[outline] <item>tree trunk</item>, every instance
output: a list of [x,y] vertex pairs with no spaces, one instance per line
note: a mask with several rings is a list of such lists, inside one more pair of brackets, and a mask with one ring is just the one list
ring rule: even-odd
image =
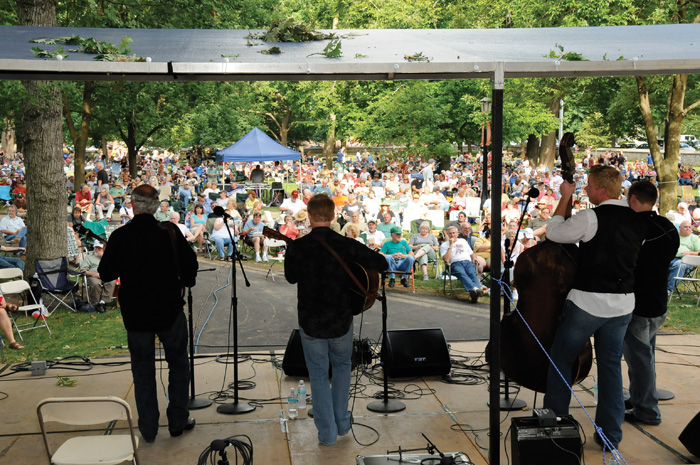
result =
[[657,129],[654,123],[645,77],[636,77],[639,101],[638,105],[644,121],[649,147],[657,174],[660,196],[660,212],[663,216],[670,210],[675,210],[677,206],[677,179],[680,143],[681,126],[686,113],[684,109],[684,101],[687,79],[687,75],[673,75],[668,101],[665,122],[665,132],[664,153],[662,154],[657,141]]
[[[27,227],[27,253],[26,276],[34,274],[34,262],[38,259],[51,259],[67,256],[67,229],[66,225],[67,201],[63,168],[64,162],[62,152],[62,117],[61,94],[58,87],[46,81],[30,81],[22,83],[28,92],[22,108],[22,132],[20,136],[23,147],[27,181],[27,202],[28,206]],[[53,27],[57,26],[56,15],[57,0],[18,0],[19,25]]]
[[280,132],[280,139],[279,143],[287,148],[288,138],[288,133],[291,128],[290,123],[292,115],[292,111],[288,110],[284,116],[282,120],[281,124],[279,128]]
[[536,168],[539,163],[539,139],[535,134],[530,134],[527,140],[526,145],[526,150],[525,154],[530,163],[530,165]]
[[336,130],[336,113],[330,113],[331,126],[328,132],[328,136],[324,142],[323,151],[323,155],[326,160],[326,166],[329,170],[333,170],[333,157],[335,149],[335,145],[336,139],[335,140]]
[[63,94],[63,112],[74,147],[74,183],[76,187],[76,192],[85,181],[85,171],[86,149],[89,136],[90,126],[92,115],[94,108],[92,104],[92,93],[94,84],[93,80],[84,82],[83,97],[81,112],[81,119],[79,131],[73,120],[69,102],[67,96]]
[[6,118],[5,117],[4,124],[5,128],[2,133],[2,136],[0,140],[0,144],[2,145],[4,156],[9,159],[13,157],[15,153],[15,130],[12,121]]
[[[551,170],[554,166],[557,154],[556,149],[556,141],[557,135],[556,131],[553,131],[542,137],[540,146],[539,159],[539,164],[543,165]],[[558,115],[560,104],[560,99],[558,95],[554,100],[547,105],[550,110],[555,116]]]

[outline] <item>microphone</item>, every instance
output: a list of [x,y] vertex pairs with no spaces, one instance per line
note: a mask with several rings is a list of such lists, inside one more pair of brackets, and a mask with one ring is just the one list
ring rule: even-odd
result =
[[535,187],[533,187],[529,189],[528,194],[529,198],[537,198],[540,194],[540,190]]
[[224,218],[231,218],[231,215],[227,214],[224,209],[223,207],[217,205],[217,206],[213,208],[213,213],[218,216],[220,216]]

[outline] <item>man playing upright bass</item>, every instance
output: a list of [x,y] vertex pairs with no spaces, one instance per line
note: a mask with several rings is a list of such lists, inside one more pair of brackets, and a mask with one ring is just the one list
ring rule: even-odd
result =
[[[571,394],[559,374],[558,369],[570,387],[572,378],[572,366],[587,341],[594,335],[598,375],[599,398],[595,421],[613,446],[617,447],[622,439],[621,425],[625,414],[622,386],[621,364],[623,341],[635,305],[634,286],[635,266],[648,224],[643,217],[632,210],[625,201],[620,200],[622,176],[616,168],[597,164],[590,171],[588,189],[589,199],[597,208],[584,210],[569,218],[575,185],[567,180],[560,187],[561,199],[547,227],[547,239],[561,243],[579,243],[580,252],[573,287],[568,295],[550,353],[554,365],[549,367],[544,406],[553,410],[558,415],[568,414]],[[597,443],[602,444],[602,440],[596,431],[594,438]]]

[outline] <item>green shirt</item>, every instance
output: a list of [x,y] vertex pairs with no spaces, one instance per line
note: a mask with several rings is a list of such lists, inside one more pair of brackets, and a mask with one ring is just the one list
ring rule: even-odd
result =
[[402,239],[398,242],[394,242],[393,240],[385,242],[382,246],[381,253],[387,255],[392,255],[398,252],[408,255],[411,251],[410,245],[408,243],[405,239]]
[[700,251],[700,237],[696,236],[697,235],[691,233],[690,235],[686,236],[680,236],[680,245],[676,257],[682,257],[683,252],[690,251],[696,252]]

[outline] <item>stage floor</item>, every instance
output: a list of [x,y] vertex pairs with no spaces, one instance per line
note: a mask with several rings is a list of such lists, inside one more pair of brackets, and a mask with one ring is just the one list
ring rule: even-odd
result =
[[[354,433],[339,438],[337,445],[319,446],[313,420],[302,410],[298,419],[288,422],[288,433],[283,432],[280,423],[280,396],[286,396],[299,379],[285,375],[280,368],[283,351],[261,350],[239,363],[239,378],[255,384],[252,389],[238,391],[242,402],[256,401],[258,407],[250,413],[231,415],[217,413],[217,404],[190,413],[197,421],[196,429],[178,438],[170,438],[164,414],[166,404],[163,385],[159,382],[161,426],[157,440],[150,445],[141,440],[139,451],[143,464],[196,464],[201,453],[214,440],[245,433],[253,442],[255,464],[355,464],[358,456],[382,455],[394,450],[425,448],[424,434],[443,452],[463,452],[476,465],[489,464],[489,423],[487,370],[457,369],[451,383],[443,382],[440,377],[426,377],[407,380],[392,380],[391,389],[400,391],[405,410],[389,414],[376,414],[366,408],[380,389],[381,370],[372,370],[372,376],[362,375],[354,392]],[[127,358],[93,360],[97,364],[88,371],[69,370],[65,367],[49,369],[45,376],[35,377],[28,372],[3,371],[0,388],[8,396],[1,401],[3,419],[0,429],[0,457],[3,464],[34,464],[47,463],[35,410],[38,400],[49,397],[113,395],[128,400],[136,416],[131,373]],[[699,463],[678,440],[678,436],[700,409],[700,335],[663,335],[658,338],[657,369],[659,388],[674,392],[675,398],[661,403],[663,423],[657,426],[624,423],[620,452],[627,463],[637,465]],[[198,397],[207,397],[227,386],[233,380],[233,365],[224,363],[213,357],[197,358],[195,372]],[[542,407],[542,394],[535,397],[533,392],[524,389],[512,393],[529,404],[524,410],[501,413],[500,463],[512,463],[510,424],[512,416],[531,416],[533,407]],[[593,427],[584,410],[572,399],[572,414],[582,425],[588,440],[583,448],[586,463],[602,463],[602,450],[592,441]],[[450,343],[451,358],[467,365],[481,366],[485,341]],[[592,418],[595,412],[592,391],[593,380],[591,376],[574,390]],[[57,377],[68,377],[78,381],[75,387],[57,387]],[[229,462],[235,463],[233,447],[227,449]],[[66,433],[49,435],[57,443]],[[167,383],[167,373],[164,369],[161,382]]]

